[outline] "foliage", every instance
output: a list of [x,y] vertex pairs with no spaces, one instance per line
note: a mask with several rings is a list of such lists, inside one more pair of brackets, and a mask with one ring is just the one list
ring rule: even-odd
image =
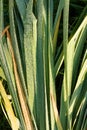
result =
[[[87,50],[87,38],[86,40],[87,32],[87,4],[84,8],[85,2],[81,0],[84,6],[78,5],[78,1],[60,0],[56,1],[50,0],[13,0],[9,0],[7,4],[8,16],[7,14],[8,20],[6,24],[5,19],[5,12],[3,8],[5,0],[0,0],[0,19],[1,17],[0,26],[0,31],[1,35],[0,40],[0,58],[1,64],[0,71],[0,75],[3,79],[7,81],[10,96],[9,100],[7,92],[4,88],[1,80],[0,83],[0,104],[8,121],[10,125],[13,130],[50,130],[80,130],[86,130],[87,126],[87,118],[86,120],[87,112]],[[74,16],[70,18],[70,12],[69,8],[75,8],[78,15],[79,15],[78,8],[82,9],[82,12],[77,20],[75,15],[75,21],[71,21]],[[59,81],[60,74],[62,74],[61,83]],[[57,95],[61,92],[61,98]],[[56,103],[60,99],[60,105]],[[60,90],[57,94],[57,91],[60,87]],[[59,106],[57,109],[57,104]]]

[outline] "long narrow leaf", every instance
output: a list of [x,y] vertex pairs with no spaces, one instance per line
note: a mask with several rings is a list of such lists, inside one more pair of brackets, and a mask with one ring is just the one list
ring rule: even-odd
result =
[[[69,69],[67,65],[68,63],[68,55],[67,50],[68,52],[68,46],[67,48],[68,44],[68,25],[69,11],[69,0],[67,0],[66,2],[65,0],[64,7],[63,16],[64,20],[63,25],[63,42],[64,56],[64,70],[65,68],[64,75],[64,80],[63,84],[64,82],[63,88],[64,86],[62,93],[63,91],[64,101],[66,103],[62,104],[65,106],[62,106],[64,108],[65,107],[65,111],[64,109],[65,113],[64,116],[67,115],[66,117],[63,118],[62,113],[61,111],[61,115],[59,116],[61,116],[61,120],[63,127],[63,128],[70,129],[71,129],[70,119],[69,114],[69,103],[70,91],[68,90],[70,90],[68,82],[68,69]],[[67,116],[67,125],[67,127],[65,123],[66,121],[65,122],[66,119]]]
[[54,23],[53,36],[53,43],[54,55],[55,53],[56,47],[58,35],[59,27],[61,15],[64,5],[64,0],[60,0],[59,3],[56,15]]
[[28,98],[27,95],[26,84],[24,75],[22,66],[20,52],[18,44],[17,36],[15,27],[14,16],[13,10],[14,8],[14,1],[13,0],[10,2],[9,0],[9,10],[10,24],[11,35],[12,45],[14,49],[14,53],[16,60],[17,67],[20,68],[18,70],[20,77],[20,79],[23,85],[23,88],[25,92],[27,98]]
[[[12,69],[8,67],[8,63],[6,59],[5,52],[4,54],[4,49],[3,45],[2,40],[0,40],[1,44],[0,45],[0,58],[2,65],[3,70],[5,74],[9,87],[9,90],[12,96],[14,103],[15,107],[14,105],[15,111],[18,115],[18,116],[20,119],[21,122],[23,122],[23,118],[20,107],[17,95],[15,88],[17,88],[13,85],[16,85],[12,82],[12,78],[11,75],[12,75],[10,70],[8,69]],[[21,127],[25,128],[23,126]],[[22,125],[24,124],[20,124]],[[20,114],[18,114],[18,113],[19,113]],[[19,116],[19,115],[20,115],[21,116]]]
[[1,82],[0,80],[0,93],[2,97],[4,106],[8,115],[9,119],[11,123],[11,126],[13,130],[18,130],[20,126],[19,127],[19,122],[15,115],[14,114],[10,101],[9,102],[8,97]]

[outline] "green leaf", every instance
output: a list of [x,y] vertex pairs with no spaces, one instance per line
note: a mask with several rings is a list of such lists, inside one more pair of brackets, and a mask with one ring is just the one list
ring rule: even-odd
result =
[[54,53],[55,55],[57,41],[59,29],[60,20],[62,11],[64,7],[64,0],[60,0],[59,3],[56,15],[54,22],[53,33],[53,47]]
[[84,47],[87,33],[87,16],[86,16],[83,21],[79,28],[78,29],[76,33],[77,33],[77,38],[76,36],[77,40],[76,45],[75,44],[76,48],[74,54],[74,59],[73,72],[73,83],[72,83],[74,87],[76,80],[76,78],[78,74],[78,69],[81,57],[82,51],[83,51],[83,47]]
[[85,94],[82,102],[82,106],[80,112],[79,118],[76,126],[76,129],[80,129],[82,125],[85,113],[86,115],[87,113],[86,109],[87,101],[86,103],[87,95],[87,91],[86,94]]
[[22,62],[20,54],[20,49],[18,45],[18,42],[16,30],[15,26],[14,15],[13,11],[14,7],[14,1],[12,0],[13,1],[9,2],[9,10],[10,24],[11,38],[12,42],[12,46],[14,50],[14,53],[15,57],[18,70],[18,71],[20,78],[20,79],[22,83],[23,87],[27,100],[28,100],[27,93],[26,83],[23,70],[22,66]]
[[36,69],[36,50],[37,34],[37,29],[36,27],[37,21],[35,17],[32,12],[32,10],[29,11],[29,9],[31,4],[30,1],[27,7],[26,14],[26,16],[24,26],[24,46],[25,56],[26,72],[27,87],[28,89],[29,103],[31,111],[33,112],[34,103],[35,93],[35,88],[36,90],[35,86],[36,72],[35,73]]
[[3,100],[3,103],[7,113],[9,119],[11,124],[10,124],[13,130],[18,130],[20,126],[19,121],[14,114],[10,101],[9,102],[8,97],[2,84],[0,80],[0,93]]
[[[61,102],[62,100],[61,107],[64,107],[62,108],[61,109],[60,114],[60,118],[62,123],[63,129],[71,129],[71,125],[70,122],[71,124],[70,120],[69,109],[69,104],[70,92],[69,83],[68,76],[69,78],[68,74],[69,70],[68,71],[69,67],[68,69],[69,66],[67,66],[71,63],[68,62],[68,27],[69,13],[69,0],[67,0],[67,2],[66,0],[64,4],[63,19],[63,45],[64,59],[64,77],[63,86],[64,88],[62,90],[62,97]],[[62,113],[62,112],[65,107],[64,113],[63,113],[64,115],[64,119]],[[70,56],[70,58],[69,61],[71,58]],[[67,122],[67,126],[66,124]]]
[[17,4],[17,8],[19,12],[22,19],[22,22],[24,18],[26,13],[26,4],[25,0],[20,0],[22,1],[18,0],[15,0],[16,4]]
[[62,51],[58,58],[58,59],[55,65],[55,78],[59,72],[60,69],[62,65],[64,60],[63,51]]
[[37,3],[37,16],[38,20],[37,25],[37,46],[36,57],[37,55],[36,60],[36,79],[37,83],[36,94],[36,103],[37,101],[36,108],[36,119],[38,122],[37,121],[37,126],[39,126],[39,129],[43,129],[42,130],[46,129],[46,122],[45,109],[46,111],[45,106],[45,100],[46,102],[45,97],[45,92],[46,90],[44,80],[44,68],[43,53],[43,43],[44,45],[43,36],[43,30],[44,26],[43,21],[44,23],[43,18],[44,12],[43,8],[44,10],[43,1],[44,0],[40,1],[42,0],[38,0]]
[[[14,107],[15,111],[18,115],[18,117],[19,117],[21,122],[19,123],[23,123],[23,117],[21,111],[21,110],[18,99],[17,94],[15,88],[17,87],[14,86],[15,84],[12,79],[13,77],[11,71],[12,71],[11,68],[9,68],[7,60],[5,56],[4,50],[3,49],[3,45],[1,41],[0,48],[0,58],[3,70],[5,74],[8,84],[10,93],[11,93],[13,101],[14,101]],[[23,128],[23,124],[21,124],[22,126]]]
[[87,61],[86,59],[82,68],[78,77],[78,79],[73,93],[70,101],[70,106],[69,110],[71,117],[72,120],[72,114],[74,107],[76,103],[76,101],[80,94],[81,93],[82,85],[85,75],[87,72]]

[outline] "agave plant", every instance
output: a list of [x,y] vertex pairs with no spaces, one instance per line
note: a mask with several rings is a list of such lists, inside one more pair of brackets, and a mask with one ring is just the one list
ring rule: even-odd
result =
[[[4,12],[3,7],[5,0],[0,0],[0,36],[0,60],[1,64],[0,71],[0,77],[3,77],[0,81],[0,104],[9,123],[12,129],[13,130],[67,130],[87,130],[87,118],[86,120],[87,112],[87,42],[86,38],[87,34],[87,6],[82,8],[82,12],[75,24],[70,31],[72,32],[69,34],[69,9],[71,1],[67,0],[60,0],[56,1],[50,0],[9,0],[8,3],[8,25],[6,26],[4,18]],[[61,67],[63,70],[62,76],[63,80],[61,86],[60,84],[56,86],[55,81],[57,76],[59,76],[61,72]],[[62,42],[58,45],[58,37],[60,29],[61,21],[63,25],[63,33]],[[4,86],[2,80],[5,80],[6,80],[9,91],[9,96]],[[58,96],[56,88],[61,87],[61,98]],[[57,108],[57,101],[59,97],[60,103],[60,109]],[[56,15],[54,15],[54,7],[58,5]],[[61,17],[63,14],[63,18]],[[8,98],[10,95],[10,99]]]

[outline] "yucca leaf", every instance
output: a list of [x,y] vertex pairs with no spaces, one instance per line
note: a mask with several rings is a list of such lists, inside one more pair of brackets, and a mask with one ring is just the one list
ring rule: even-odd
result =
[[9,10],[10,24],[11,35],[12,45],[14,50],[14,54],[16,59],[16,63],[18,68],[18,72],[20,77],[20,79],[23,85],[23,88],[25,92],[27,98],[28,98],[27,95],[26,84],[23,70],[21,61],[20,50],[18,44],[17,36],[15,27],[14,16],[13,10],[14,8],[14,1],[13,0],[10,2],[9,0]]
[[[10,70],[9,69],[8,65],[4,52],[3,48],[3,44],[1,41],[0,48],[0,58],[2,65],[3,70],[5,74],[9,87],[9,90],[12,96],[12,98],[14,102],[14,107],[15,111],[18,115],[18,118],[19,117],[21,122],[23,122],[23,118],[19,104],[18,98],[17,95],[15,88],[17,88],[13,85],[15,85],[13,81],[12,83],[12,79],[11,75],[12,75]],[[20,124],[22,125],[24,124]],[[10,67],[10,69],[11,69],[11,68]],[[18,113],[19,113],[20,114],[18,114]],[[22,127],[23,127],[24,126],[22,126]]]
[[[82,88],[80,94],[77,98],[76,101],[73,112],[72,117],[73,127],[77,127],[76,126],[77,123],[78,125],[78,117],[80,116],[81,110],[85,103],[84,102],[84,101],[86,95],[87,89],[86,85],[87,83],[87,73],[82,84]],[[81,96],[80,97],[80,95],[81,95]],[[83,113],[84,113],[84,112],[83,111]],[[83,119],[83,118],[82,117],[82,119]],[[81,126],[81,125],[80,124],[80,126]],[[74,129],[75,128],[73,128],[73,129]]]
[[76,127],[76,129],[80,129],[82,125],[82,122],[84,117],[84,113],[86,113],[87,115],[87,111],[84,110],[86,110],[87,100],[86,102],[87,95],[87,91],[85,95],[86,96],[84,96],[82,108],[80,111],[80,113],[78,121]]
[[87,59],[84,63],[84,64],[80,72],[76,85],[73,93],[70,101],[70,106],[69,110],[71,117],[72,120],[72,114],[74,107],[76,103],[76,100],[79,96],[82,88],[82,84],[86,73],[87,73]]
[[49,96],[48,99],[50,100],[48,100],[50,104],[47,105],[49,105],[50,119],[49,119],[51,127],[52,130],[55,129],[57,129],[57,125],[55,121],[53,107],[51,101],[51,99],[49,99],[50,97],[50,92],[54,97],[55,102],[56,102],[55,87],[54,72],[54,66],[53,55],[53,51],[52,36],[52,23],[51,16],[53,15],[50,10],[51,10],[52,6],[51,5],[53,1],[51,1],[49,0],[48,3],[48,13],[47,14],[48,20],[47,24],[48,22],[47,26],[48,24],[47,31],[47,41],[48,51],[47,49],[48,55],[48,68],[49,72],[48,70],[49,77],[49,81],[48,79],[49,85],[49,89],[46,91],[49,91],[48,97]]
[[[86,14],[87,6],[83,9],[83,13],[82,11],[80,18],[79,16],[79,19],[76,24],[71,33],[70,37],[68,38],[72,41],[71,42],[73,42],[73,44],[76,44],[77,40],[81,30],[82,29],[78,27],[79,25],[82,27],[82,25],[80,25],[82,21],[84,18]],[[63,62],[63,53],[61,50],[61,53],[59,57],[55,59],[57,59],[55,66],[55,70],[56,74],[57,75],[61,66]],[[57,52],[57,54],[59,50],[58,48]],[[72,40],[70,39],[72,38]],[[76,31],[76,29],[77,29],[77,30]],[[73,36],[74,37],[72,37],[72,36]],[[62,44],[61,43],[61,45],[62,45]]]
[[[70,119],[69,114],[69,97],[70,95],[69,88],[68,84],[69,86],[68,81],[69,83],[68,78],[68,68],[69,70],[67,63],[68,65],[68,46],[67,48],[68,44],[68,25],[69,11],[69,0],[65,1],[64,5],[63,18],[64,22],[63,20],[63,43],[64,57],[64,78],[63,87],[64,87],[62,91],[63,93],[63,98],[61,98],[65,101],[60,100],[62,101],[61,107],[64,107],[60,109],[63,110],[63,108],[65,108],[64,112],[63,115],[64,113],[64,117],[63,119],[62,111],[60,111],[60,116],[63,128],[64,129],[71,129]],[[67,118],[67,126],[66,123],[66,116]]]
[[[5,43],[3,43],[4,47],[4,51],[3,49],[6,59],[9,69],[9,70],[12,80],[13,85],[15,86],[15,82],[13,72],[12,64],[12,60],[10,51],[9,46],[9,40],[7,36],[7,44]],[[14,89],[16,89],[15,87]]]
[[43,31],[42,29],[44,28],[43,23],[43,12],[44,14],[43,9],[43,0],[41,1],[42,0],[38,0],[37,3],[37,16],[38,20],[37,25],[37,47],[36,56],[37,54],[36,61],[36,71],[37,69],[36,74],[37,85],[36,94],[36,99],[37,103],[36,105],[37,109],[36,107],[37,113],[36,111],[37,115],[37,121],[38,119],[37,125],[40,127],[38,128],[43,130],[46,129],[46,125],[45,114],[45,90],[44,75],[44,70],[43,55],[43,37],[42,39],[43,35]]
[[[49,85],[50,89],[49,89],[51,96],[52,94],[56,103],[55,87],[55,83],[54,76],[54,70],[53,72],[54,68],[53,60],[52,56],[53,57],[52,47],[52,43],[53,42],[49,41],[50,44],[49,49]],[[50,111],[51,125],[51,129],[53,130],[55,127],[55,130],[57,130],[57,123],[54,121],[56,121],[54,117],[54,112],[53,107],[51,102],[51,98],[50,100]],[[59,122],[58,121],[58,123],[59,123]],[[60,126],[59,125],[59,127],[60,127]]]
[[[14,87],[15,88],[14,84],[12,83],[12,79],[11,74],[9,69],[8,64],[6,60],[6,58],[4,52],[4,48],[3,43],[1,38],[3,37],[1,36],[5,34],[2,32],[3,28],[3,6],[2,2],[4,1],[0,1],[0,10],[1,8],[0,15],[1,18],[0,23],[0,30],[1,34],[0,41],[0,57],[1,65],[3,69],[5,76],[9,86],[11,86],[9,88],[11,95],[12,93],[12,98],[14,102],[14,108],[16,113],[18,113],[19,110],[19,113],[18,118],[20,114],[20,118],[23,123],[23,121],[23,119],[20,108],[17,96],[17,92],[16,94]],[[23,125],[22,123],[22,128],[23,126]]]
[[87,58],[87,48],[84,54],[84,55],[81,66],[82,67],[84,63]]
[[26,10],[26,0],[20,0],[22,1],[18,0],[15,0],[15,1],[17,5],[17,7],[19,11],[20,15],[22,19],[22,22],[25,16]]
[[87,129],[86,125],[87,125],[86,115],[87,117],[87,111],[86,109],[84,116],[82,123],[81,130],[85,130],[85,126]]
[[[44,98],[45,104],[45,118],[46,122],[45,120],[46,125],[46,129],[49,130],[51,126],[50,125],[50,102],[49,101],[50,99],[49,94],[50,96],[49,89],[49,72],[48,57],[48,48],[47,33],[47,22],[48,24],[47,16],[48,14],[47,9],[48,11],[47,5],[47,1],[44,1],[43,8],[43,14],[42,29],[42,40],[43,54],[42,53],[43,58],[43,62],[44,66],[43,67],[44,71],[43,69],[44,83],[44,88],[45,94],[44,92],[45,96]],[[52,14],[53,9],[51,12]]]
[[51,98],[53,107],[54,115],[57,126],[59,130],[63,130],[60,120],[59,114],[57,108],[55,100],[51,92]]
[[3,104],[6,110],[10,123],[11,126],[13,130],[18,130],[20,127],[19,121],[14,114],[10,101],[9,102],[8,97],[3,86],[1,82],[3,81],[0,81],[0,92],[3,102]]
[[[87,128],[87,120],[85,120],[84,127],[83,129],[86,130]],[[86,114],[87,116],[87,113]]]
[[64,73],[64,77],[61,91],[61,97],[60,110],[60,118],[63,129],[65,128],[66,130],[67,119],[66,115],[66,111],[65,107],[67,107],[66,104],[66,99],[65,101],[66,97],[66,89],[64,89],[65,75]]
[[35,66],[36,68],[35,64],[36,52],[35,54],[36,46],[37,37],[36,32],[37,34],[36,27],[36,21],[35,17],[32,12],[32,7],[29,12],[30,5],[31,7],[33,3],[32,2],[34,1],[29,2],[31,1],[29,1],[26,12],[26,17],[24,27],[24,46],[25,56],[26,70],[27,86],[29,99],[29,103],[31,111],[33,112],[34,104],[35,87],[35,82],[34,80],[36,79],[35,75],[36,77],[35,70]]
[[[78,42],[77,40],[76,44],[77,42],[74,56],[74,60],[73,71],[73,86],[74,86],[76,81],[76,77],[78,73],[76,72],[78,72],[78,68],[81,56],[83,49],[83,48],[85,44],[86,37],[87,33],[87,24],[86,26],[87,22],[86,24],[87,18],[87,16],[86,16],[83,21],[78,30],[78,31],[79,33]],[[79,32],[80,31],[81,29],[81,32]],[[78,63],[77,61],[78,59]]]
[[[21,20],[20,21],[20,17],[16,11],[16,9],[14,9],[14,13],[15,17],[13,18],[15,18],[15,22],[17,26],[17,29],[19,30],[15,30],[19,32],[17,32],[18,36],[18,41],[19,45],[18,43],[20,50],[20,55],[22,63],[23,70],[24,74],[26,73],[25,70],[25,61],[24,50],[24,46],[23,41],[24,43],[24,36],[23,38],[24,32],[24,26]],[[25,75],[24,76],[25,78]]]
[[64,60],[63,52],[62,50],[61,54],[60,54],[58,59],[55,65],[55,78],[59,72],[60,69],[62,65]]
[[23,87],[20,80],[19,74],[18,74],[16,62],[13,50],[12,46],[12,42],[11,41],[9,32],[7,32],[7,35],[9,39],[10,43],[10,49],[12,57],[12,61],[13,65],[14,75],[16,83],[16,86],[18,94],[20,104],[22,111],[23,116],[24,118],[25,124],[25,128],[28,130],[28,129],[33,130],[34,128],[33,129],[33,124],[31,120],[31,116],[27,102],[27,98],[26,98],[24,90],[23,92]]
[[55,53],[56,47],[58,35],[59,27],[61,15],[64,5],[64,0],[60,0],[59,3],[56,15],[54,22],[53,33],[53,43],[54,55]]

